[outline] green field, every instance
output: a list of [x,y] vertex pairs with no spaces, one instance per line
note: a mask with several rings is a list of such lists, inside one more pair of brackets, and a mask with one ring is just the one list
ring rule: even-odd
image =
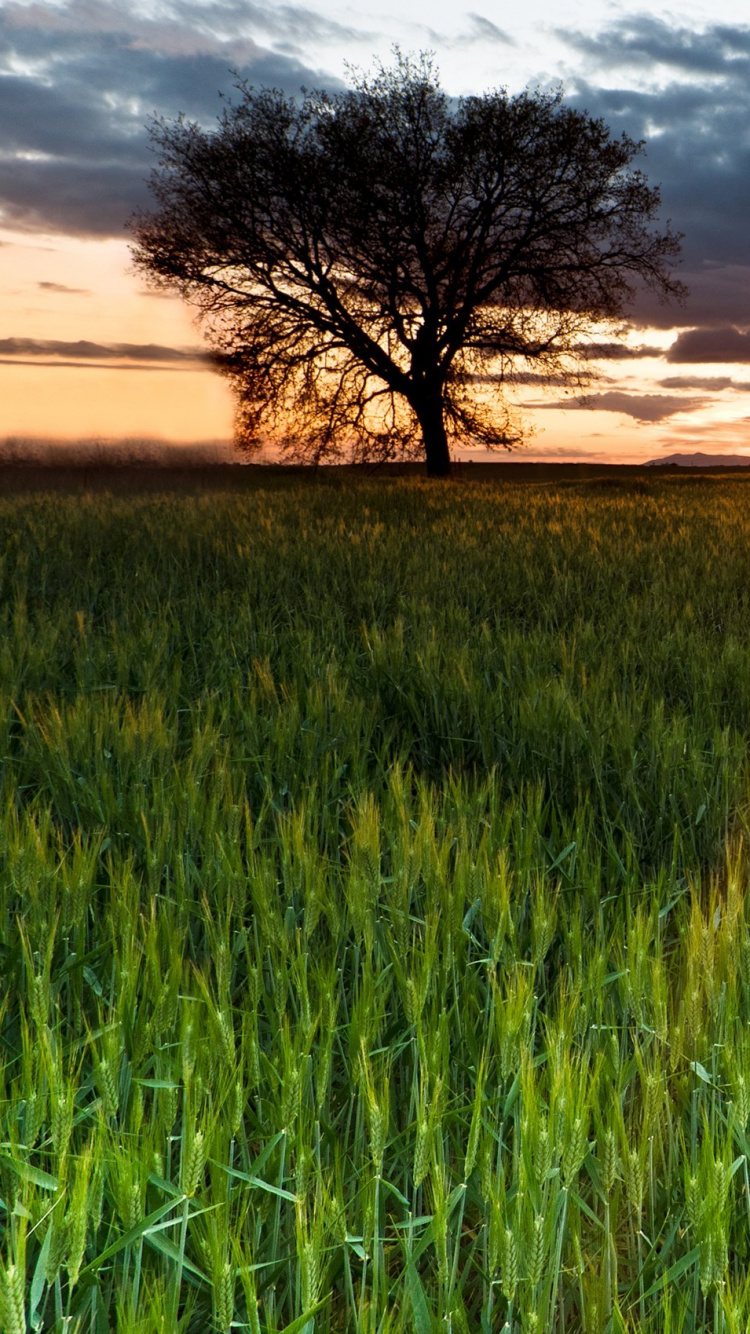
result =
[[750,479],[671,477],[543,482],[314,481],[263,475],[238,493],[10,496],[0,500],[0,1172],[0,1321],[4,1331],[87,1331],[413,1334],[745,1332],[750,1315],[750,911],[746,841],[750,824]]

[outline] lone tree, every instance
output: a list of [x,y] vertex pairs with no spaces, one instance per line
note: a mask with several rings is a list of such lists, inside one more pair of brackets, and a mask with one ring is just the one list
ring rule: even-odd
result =
[[450,472],[450,443],[508,446],[520,437],[504,386],[534,371],[582,384],[587,371],[580,340],[620,320],[639,282],[666,298],[682,291],[670,273],[680,240],[670,229],[654,230],[660,194],[632,164],[642,145],[563,103],[561,94],[492,92],[452,102],[440,88],[430,57],[397,56],[395,64],[332,96],[320,91],[292,100],[276,90],[238,84],[239,100],[226,107],[213,134],[185,119],[153,121],[149,133],[161,159],[150,184],[159,207],[131,219],[135,265],[156,284],[177,289],[201,314],[218,363],[237,393],[237,440],[250,450],[273,438],[296,459],[423,457],[432,476]]

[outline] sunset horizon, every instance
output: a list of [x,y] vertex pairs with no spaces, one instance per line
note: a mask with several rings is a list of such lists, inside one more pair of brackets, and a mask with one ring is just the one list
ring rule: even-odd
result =
[[151,290],[133,270],[126,225],[134,208],[150,206],[146,178],[153,163],[144,134],[148,116],[184,112],[210,130],[221,108],[219,93],[232,95],[232,67],[244,79],[295,93],[303,86],[344,87],[348,60],[367,69],[397,41],[406,49],[433,49],[449,94],[477,94],[492,86],[563,87],[567,101],[602,116],[612,131],[647,141],[639,164],[662,192],[661,217],[685,234],[679,275],[690,291],[683,306],[640,298],[630,313],[623,352],[596,363],[599,376],[583,397],[536,383],[513,389],[528,433],[522,458],[636,462],[674,453],[750,454],[750,262],[742,235],[750,197],[745,131],[750,28],[736,19],[717,25],[707,4],[695,2],[679,26],[659,10],[646,15],[628,4],[613,16],[598,0],[566,13],[537,0],[511,31],[496,4],[463,14],[415,0],[396,16],[367,23],[364,6],[323,3],[297,8],[254,6],[244,19],[231,5],[172,9],[44,1],[0,5],[9,140],[0,177],[0,282],[5,300],[0,335],[0,437],[198,440],[232,440],[234,403],[230,387],[212,368],[194,313],[176,296]]

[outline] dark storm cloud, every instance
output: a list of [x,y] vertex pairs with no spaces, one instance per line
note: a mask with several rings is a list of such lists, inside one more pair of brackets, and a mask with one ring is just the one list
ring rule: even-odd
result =
[[608,89],[581,82],[570,100],[605,120],[615,132],[626,131],[633,139],[646,141],[646,152],[635,162],[645,170],[650,182],[661,185],[663,217],[672,219],[676,228],[684,233],[684,268],[693,272],[708,260],[716,264],[742,264],[747,262],[746,221],[750,198],[750,79],[737,79],[732,72],[719,88],[698,84],[676,83],[649,91]]
[[[625,131],[636,140],[646,139],[646,152],[640,161],[651,182],[661,184],[662,218],[671,218],[676,229],[684,233],[683,262],[678,274],[690,290],[684,309],[660,304],[651,293],[640,293],[634,310],[639,323],[666,328],[679,324],[719,325],[750,320],[750,272],[746,223],[750,212],[750,26],[711,24],[699,30],[682,27],[642,14],[619,20],[594,36],[569,32],[560,35],[580,55],[584,73],[569,96],[575,104],[603,117],[615,132]],[[610,82],[615,71],[619,86],[603,88],[602,83]]]
[[144,178],[148,169],[146,164],[129,168],[126,164],[98,163],[84,164],[62,160],[16,163],[0,158],[0,203],[4,224],[11,226],[95,236],[122,235],[125,221],[135,207],[147,206],[149,197]]
[[671,363],[750,363],[750,333],[743,332],[731,326],[720,328],[699,328],[682,331],[666,353],[666,360]]
[[[750,319],[750,263],[724,263],[714,260],[706,260],[693,267],[682,267],[678,272],[689,288],[689,296],[683,306],[661,305],[648,293],[640,298],[637,307],[637,317],[641,321],[655,327],[667,328],[686,324],[705,327],[721,327],[727,324],[744,324]],[[713,245],[718,249],[721,229],[717,226],[714,243],[709,234],[705,239],[707,250]],[[735,249],[741,250],[739,239]],[[745,256],[750,259],[750,247]]]
[[[6,224],[86,235],[121,235],[126,217],[150,200],[145,181],[153,164],[144,123],[153,112],[173,116],[181,111],[209,126],[221,108],[219,90],[231,91],[234,71],[248,82],[275,86],[290,94],[324,81],[296,52],[298,45],[314,36],[347,37],[349,30],[328,22],[304,6],[221,2],[211,6],[178,2],[152,20],[127,6],[99,0],[73,0],[68,6],[7,4],[0,11],[0,215]],[[285,51],[272,50],[262,42],[273,39],[284,44]]]
[[598,34],[573,33],[569,30],[561,31],[559,35],[583,54],[590,65],[604,69],[621,69],[627,65],[637,69],[652,70],[654,66],[689,75],[726,77],[731,62],[733,73],[747,74],[750,64],[750,29],[724,24],[710,25],[700,30],[679,27],[644,12],[617,21]]

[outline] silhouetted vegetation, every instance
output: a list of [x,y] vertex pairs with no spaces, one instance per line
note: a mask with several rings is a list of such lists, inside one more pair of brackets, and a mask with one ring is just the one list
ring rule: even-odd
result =
[[221,367],[237,391],[239,441],[252,450],[271,437],[298,459],[424,457],[431,475],[449,472],[450,445],[510,446],[520,435],[505,389],[528,366],[576,384],[590,367],[581,344],[595,328],[613,331],[639,282],[666,296],[680,293],[669,271],[680,245],[672,231],[653,229],[660,195],[632,165],[641,147],[624,135],[614,138],[604,123],[564,104],[561,95],[497,91],[452,102],[441,89],[430,61],[399,57],[396,64],[340,94],[311,93],[299,101],[242,85],[212,134],[192,122],[156,120],[150,131],[161,162],[151,181],[158,208],[133,220],[135,264],[155,282],[179,290],[199,311]]

